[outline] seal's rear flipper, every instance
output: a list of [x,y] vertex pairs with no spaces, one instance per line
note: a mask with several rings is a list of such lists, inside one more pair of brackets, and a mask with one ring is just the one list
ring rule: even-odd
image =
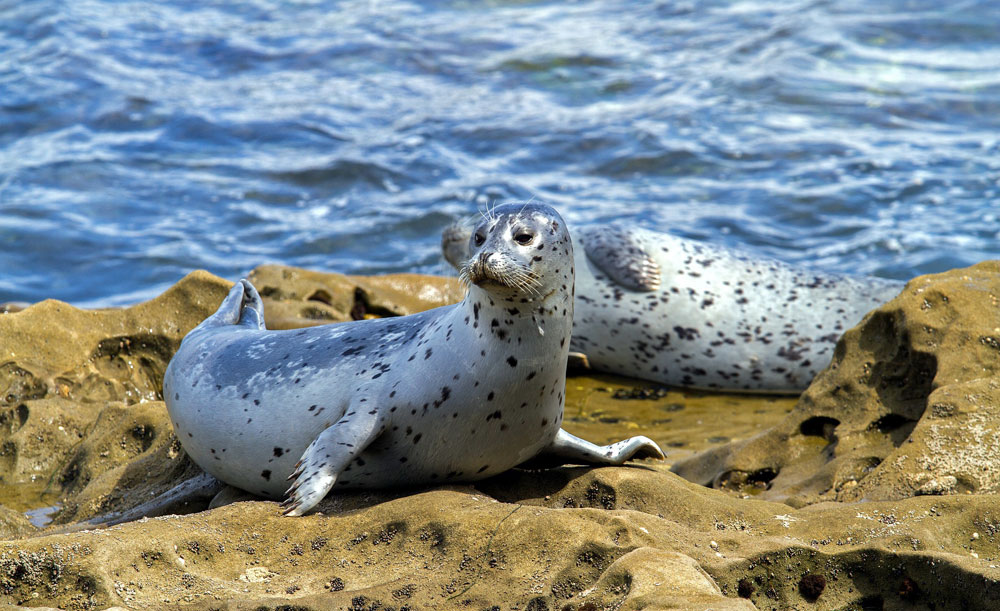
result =
[[323,499],[337,481],[343,471],[383,432],[384,428],[375,410],[364,411],[348,408],[346,416],[322,432],[306,449],[289,479],[294,481],[287,493],[287,498],[282,504],[285,515],[298,516],[307,512]]
[[257,329],[265,330],[263,302],[258,292],[252,284],[246,279],[241,279],[239,285],[242,285],[244,295],[238,324],[242,326],[246,326]]
[[198,327],[217,327],[237,324],[240,320],[244,297],[245,290],[241,282],[237,282],[230,290],[228,294],[216,311],[202,322]]
[[78,523],[55,527],[46,530],[44,534],[61,534],[96,528],[108,527],[149,517],[189,513],[203,509],[227,485],[205,472],[182,482],[139,505],[125,511],[103,514]]
[[656,443],[644,436],[633,437],[607,446],[600,446],[574,436],[561,429],[552,443],[543,449],[539,457],[546,462],[558,459],[558,464],[597,464],[620,465],[631,459],[650,458],[664,459],[664,455]]
[[257,329],[265,329],[263,311],[263,304],[258,292],[248,280],[241,278],[232,288],[215,313],[208,317],[199,327],[203,328],[236,325],[247,326]]

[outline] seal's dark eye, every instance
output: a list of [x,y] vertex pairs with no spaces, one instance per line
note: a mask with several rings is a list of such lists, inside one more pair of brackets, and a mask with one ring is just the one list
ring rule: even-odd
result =
[[514,236],[514,241],[521,245],[525,245],[529,244],[532,240],[534,236],[532,234],[524,232],[520,232]]
[[476,233],[474,236],[474,245],[479,246],[483,244],[485,240],[485,236],[481,233]]

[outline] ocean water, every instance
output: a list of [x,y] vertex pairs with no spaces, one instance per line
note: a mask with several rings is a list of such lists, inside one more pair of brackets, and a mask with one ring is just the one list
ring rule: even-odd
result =
[[904,279],[1000,256],[1000,3],[992,1],[580,1],[234,1],[0,0],[0,301],[56,298],[82,306],[123,305],[153,296],[197,267],[235,280],[258,264],[273,262],[348,273],[450,272],[439,255],[439,230],[450,221],[501,201],[532,198],[554,204],[576,226],[613,220],[750,250],[808,266]]

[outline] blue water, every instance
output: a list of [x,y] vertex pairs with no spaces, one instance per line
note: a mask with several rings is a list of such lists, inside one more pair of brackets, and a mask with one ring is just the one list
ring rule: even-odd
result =
[[447,2],[277,0],[216,3],[202,1],[0,0],[0,301],[58,298],[86,306],[128,303],[155,295],[196,267],[234,279],[260,263],[274,262],[349,273],[447,272],[438,250],[440,228],[453,219],[502,200],[534,198],[554,204],[575,225],[613,219],[830,269],[905,278],[1000,256],[1000,2],[883,1]]

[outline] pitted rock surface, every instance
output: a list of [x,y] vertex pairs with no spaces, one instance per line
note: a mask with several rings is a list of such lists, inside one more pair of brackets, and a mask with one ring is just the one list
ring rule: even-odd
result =
[[[87,312],[49,301],[0,318],[6,398],[0,419],[0,467],[6,485],[44,481],[63,498],[55,525],[38,531],[13,510],[4,514],[0,545],[0,605],[81,609],[440,609],[700,609],[989,608],[1000,596],[1000,512],[993,491],[991,405],[995,406],[993,328],[996,263],[911,282],[903,317],[868,319],[845,339],[836,364],[788,417],[780,401],[766,413],[768,451],[760,441],[741,442],[684,464],[703,464],[708,481],[724,471],[748,474],[741,492],[755,492],[815,463],[811,479],[751,499],[681,479],[664,464],[641,463],[623,467],[513,470],[474,485],[341,493],[323,500],[316,515],[282,518],[278,504],[230,494],[226,505],[207,510],[208,500],[174,509],[185,514],[140,520],[105,529],[57,534],[93,516],[128,509],[198,472],[177,446],[155,384],[160,349],[117,348],[120,367],[91,362],[124,338],[146,337],[168,347],[217,306],[232,283],[198,272],[157,299],[127,309]],[[714,414],[711,395],[676,393],[644,399],[646,382],[615,400],[613,391],[629,389],[625,380],[576,377],[569,380],[566,427],[599,439],[656,430],[655,440],[692,439],[688,447],[718,446],[726,440],[694,443],[694,437],[713,438],[723,425],[746,422],[746,435],[758,431],[749,416],[771,399],[742,404],[731,395],[719,396]],[[818,482],[833,473],[856,480],[823,504]],[[308,292],[296,292],[297,280],[278,285],[287,303],[309,306]],[[935,359],[930,384],[910,374],[928,366],[928,353]],[[690,410],[704,426],[685,420],[679,438],[671,430]],[[842,438],[859,451],[836,461]],[[889,500],[855,503],[852,499],[878,492]],[[354,303],[357,285],[346,285],[344,303]],[[834,394],[835,380],[851,381]],[[333,286],[342,277],[315,280]]]
[[819,374],[783,423],[751,439],[723,446],[676,464],[675,471],[693,481],[798,506],[823,501],[894,500],[924,494],[974,493],[993,494],[1000,491],[1000,372],[1000,262],[985,262],[972,267],[913,279],[896,299],[874,311],[839,341],[832,364]]

